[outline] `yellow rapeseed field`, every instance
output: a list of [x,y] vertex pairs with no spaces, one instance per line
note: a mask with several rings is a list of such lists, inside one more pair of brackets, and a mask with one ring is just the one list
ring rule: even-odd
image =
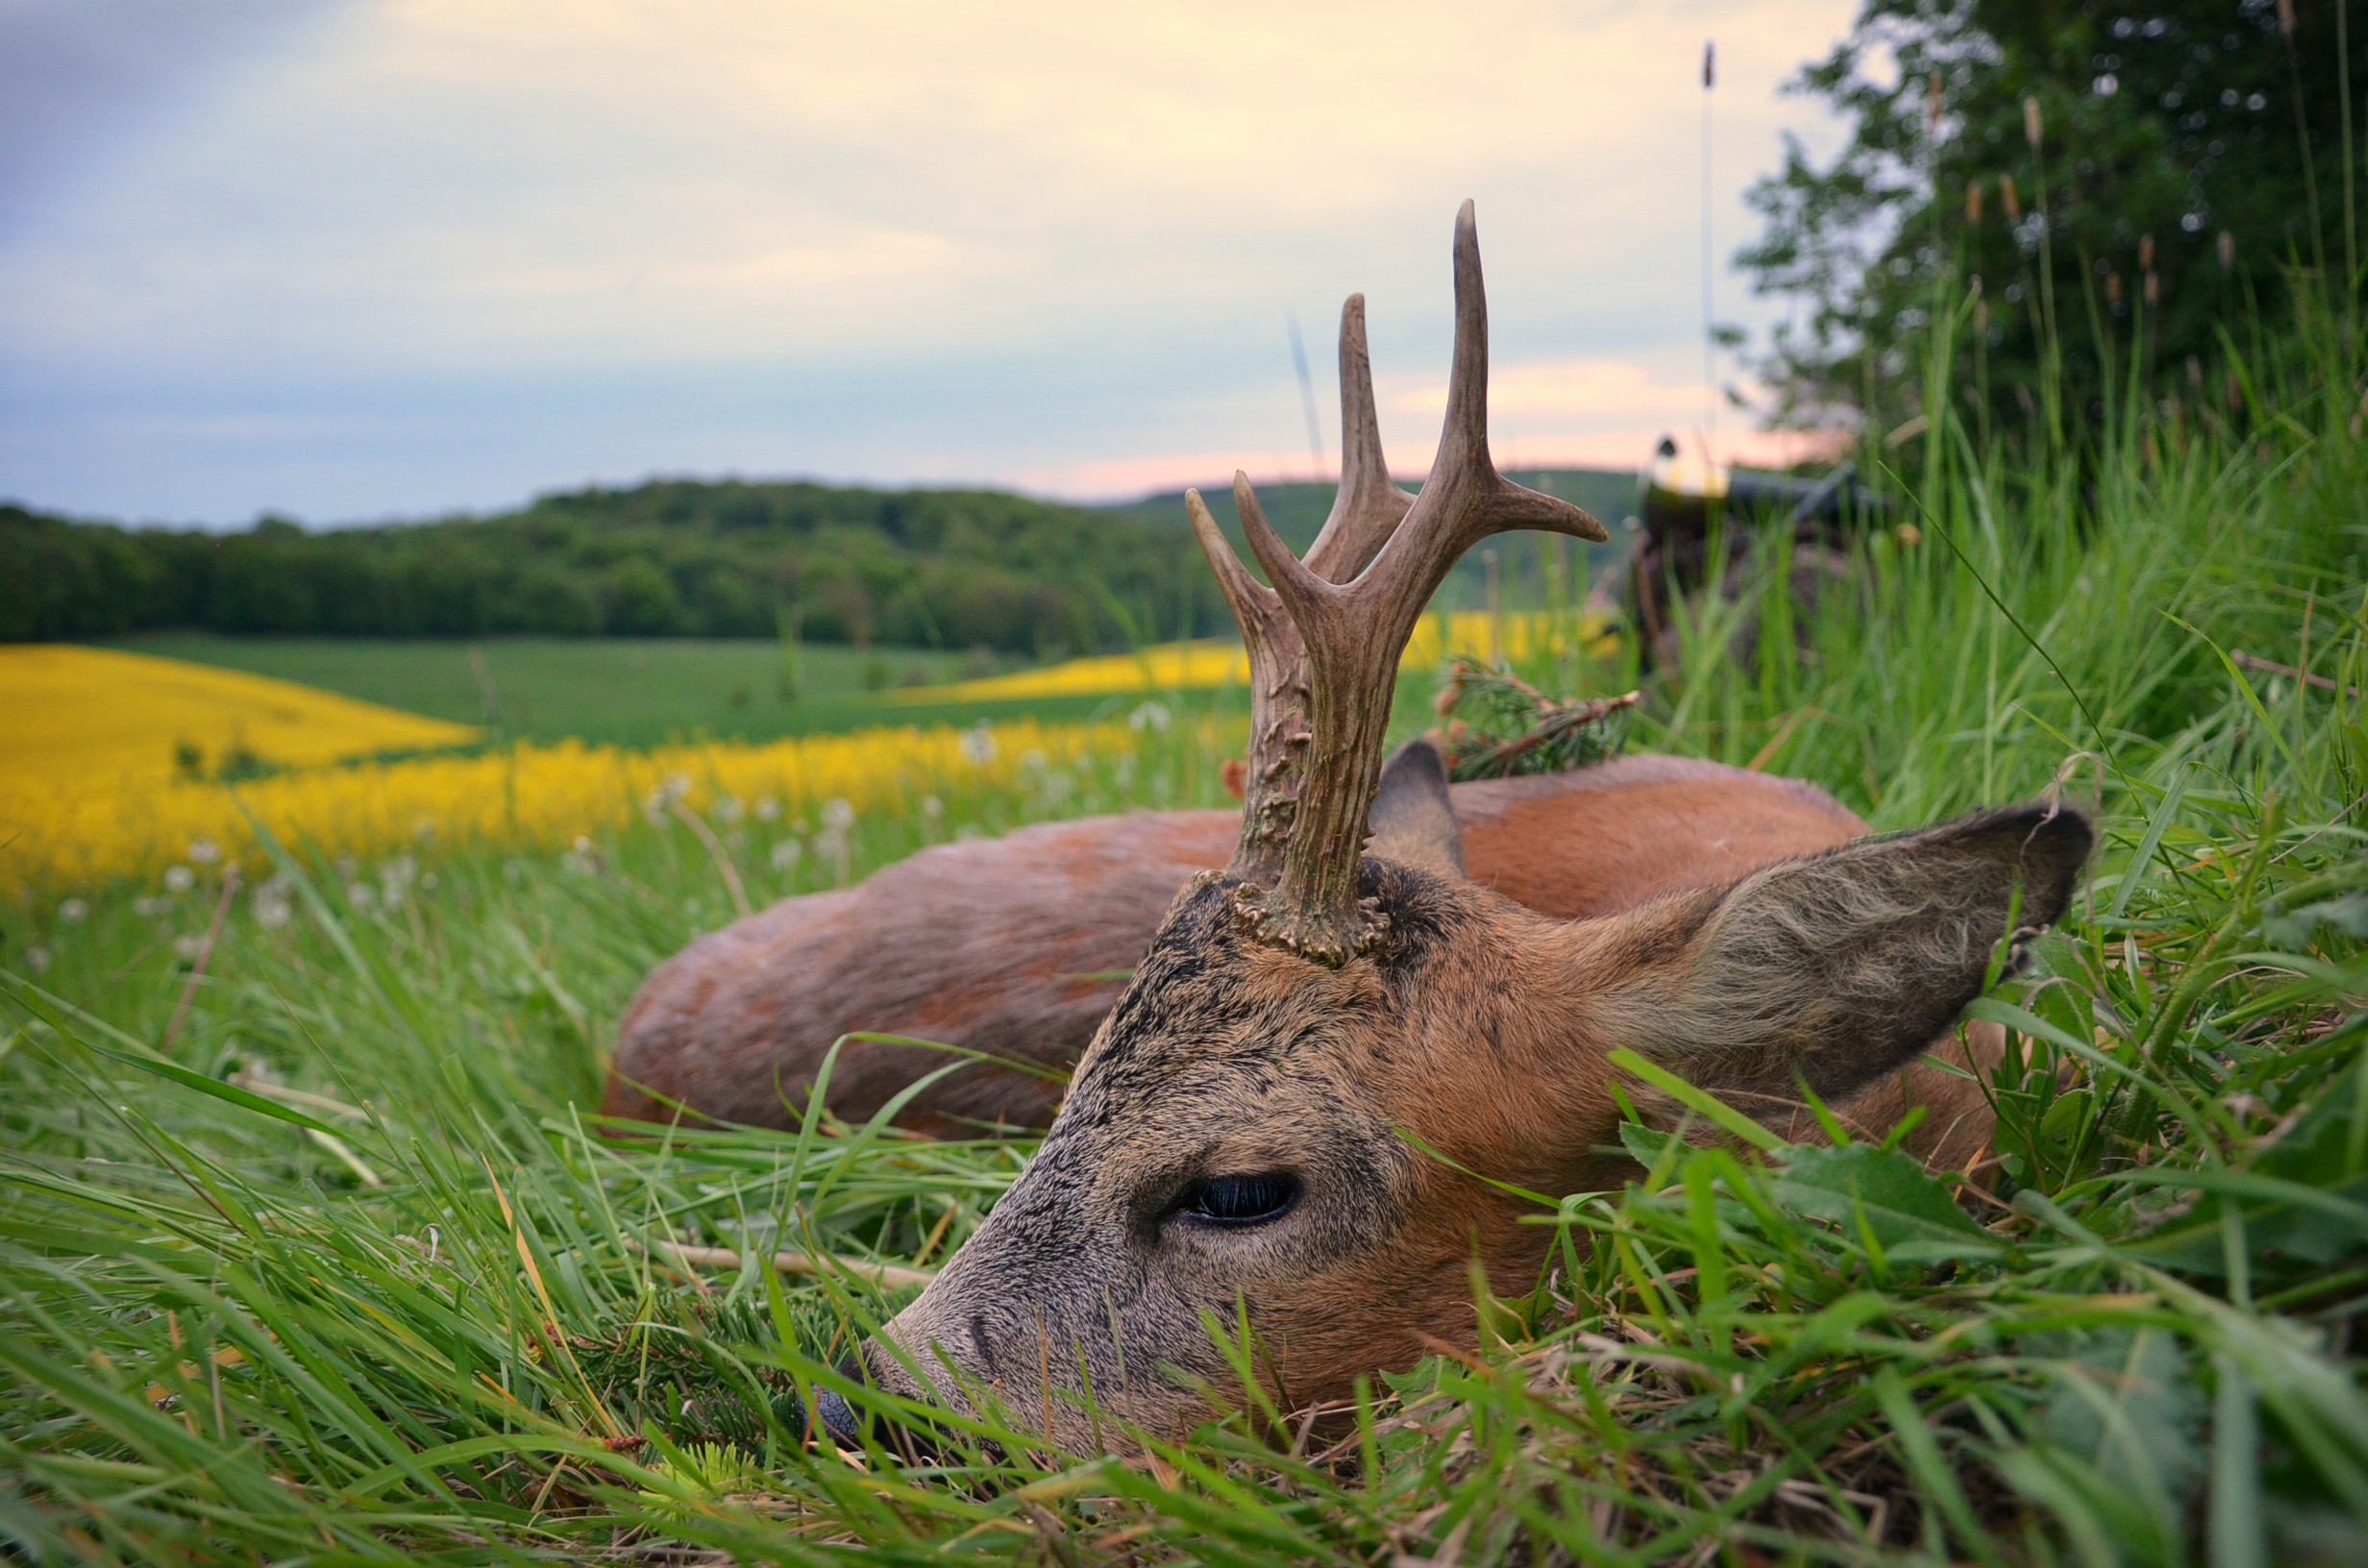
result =
[[77,789],[103,782],[160,782],[185,772],[222,772],[228,764],[300,767],[385,752],[431,750],[473,743],[478,730],[270,677],[143,654],[65,645],[0,646],[0,782],[49,781]]
[[[906,691],[896,699],[905,702],[963,702],[1219,688],[1245,684],[1248,677],[1246,655],[1238,644],[1215,639],[1151,645],[1135,653],[1075,659],[1041,670]],[[1427,668],[1451,655],[1525,660],[1542,652],[1563,653],[1575,642],[1594,650],[1612,634],[1609,616],[1585,610],[1574,616],[1539,611],[1491,616],[1481,611],[1426,614],[1418,623],[1402,658],[1407,668]]]
[[[775,801],[786,815],[812,815],[835,799],[860,811],[893,803],[901,809],[931,789],[1008,787],[1033,759],[1065,764],[1082,752],[1131,749],[1136,738],[1126,725],[1044,725],[1028,720],[970,730],[898,728],[749,745],[718,744],[633,751],[572,743],[376,762],[370,753],[474,739],[476,732],[287,683],[140,656],[67,648],[0,649],[0,893],[21,896],[148,876],[188,857],[227,857],[259,872],[265,861],[248,814],[287,844],[368,858],[435,842],[550,846],[614,828],[637,813],[669,812],[675,800],[703,813],[724,800]],[[193,777],[176,764],[174,747],[230,736],[246,755],[281,770],[235,785]]]
[[632,751],[571,742],[479,753],[306,769],[233,785],[172,779],[105,783],[0,774],[0,812],[8,836],[0,847],[0,891],[20,896],[153,875],[201,845],[201,859],[219,853],[256,871],[266,864],[247,813],[290,845],[367,858],[435,843],[549,846],[614,829],[637,814],[667,813],[676,800],[703,815],[728,798],[748,806],[770,799],[786,815],[816,815],[826,801],[842,800],[858,813],[887,806],[905,810],[930,790],[1010,787],[1033,758],[1064,765],[1085,752],[1131,748],[1136,740],[1125,723],[1051,725],[1023,720],[971,730],[899,728],[791,739],[762,745],[718,744]]
[[[1026,719],[970,728],[902,726],[756,744],[714,743],[634,751],[572,742],[386,760],[383,753],[456,747],[478,739],[477,731],[278,680],[136,654],[49,646],[0,649],[0,897],[44,894],[153,876],[177,862],[220,854],[259,872],[265,862],[251,819],[291,845],[366,858],[434,843],[551,847],[613,829],[639,813],[773,800],[786,816],[814,816],[826,802],[901,810],[927,793],[1011,788],[1031,753],[1049,764],[1135,750],[1143,737],[1125,723],[1048,724]],[[1246,659],[1236,645],[1196,641],[909,695],[937,701],[1211,688],[1246,680]],[[1435,665],[1448,653],[1520,658],[1602,635],[1600,624],[1546,615],[1425,617],[1406,649],[1410,666]],[[205,776],[234,760],[264,773],[232,785]]]
[[1248,677],[1246,654],[1239,644],[1213,639],[1152,645],[1133,653],[1080,658],[1041,669],[933,687],[912,688],[895,695],[903,703],[971,702],[1142,692],[1207,689],[1245,684]]

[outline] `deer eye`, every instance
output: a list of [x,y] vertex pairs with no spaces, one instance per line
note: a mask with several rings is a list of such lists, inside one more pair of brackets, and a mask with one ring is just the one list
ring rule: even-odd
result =
[[1246,1176],[1215,1177],[1196,1182],[1183,1191],[1174,1212],[1200,1222],[1233,1226],[1252,1225],[1276,1218],[1289,1209],[1300,1193],[1300,1184],[1295,1176],[1280,1172]]

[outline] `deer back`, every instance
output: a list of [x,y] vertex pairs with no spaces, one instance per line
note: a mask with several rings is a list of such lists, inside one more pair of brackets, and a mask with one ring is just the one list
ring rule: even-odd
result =
[[[696,941],[651,974],[621,1021],[604,1112],[663,1122],[678,1104],[702,1116],[757,1126],[794,1126],[832,1043],[856,1031],[925,1040],[1010,1060],[1066,1068],[1081,1054],[1187,879],[1224,864],[1242,826],[1234,812],[1131,813],[1024,828],[1002,838],[936,845],[847,890],[791,897]],[[1637,755],[1573,772],[1453,785],[1451,796],[1470,878],[1541,914],[1566,919],[1612,914],[1679,889],[1723,884],[1771,862],[1836,846],[1866,831],[1863,822],[1813,786],[1689,759]],[[1024,1072],[974,1066],[932,1085],[904,1108],[903,1124],[948,1137],[998,1126],[1042,1129],[1057,1109],[1059,1085]],[[836,1115],[862,1120],[950,1057],[920,1047],[849,1041],[834,1062],[826,1098]]]

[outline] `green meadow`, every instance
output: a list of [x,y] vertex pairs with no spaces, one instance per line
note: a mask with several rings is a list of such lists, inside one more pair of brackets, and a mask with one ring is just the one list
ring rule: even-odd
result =
[[[275,919],[239,897],[210,945],[211,877],[12,914],[0,1052],[0,1540],[37,1562],[974,1561],[999,1563],[2351,1563],[2368,1559],[2368,1409],[2358,1342],[2368,1286],[2368,630],[2367,457],[2351,367],[2319,330],[2239,362],[2244,406],[2146,407],[2073,452],[1983,444],[1952,419],[1881,458],[1903,525],[1859,541],[1851,584],[1803,607],[1785,595],[1781,542],[1758,540],[1759,587],[1689,614],[1676,666],[1642,673],[1633,645],[1524,669],[1550,691],[1643,691],[1630,747],[1711,757],[1815,780],[1885,830],[2050,792],[2099,814],[2103,844],[2070,918],[1972,1010],[2010,1031],[1989,1159],[1929,1175],[1886,1141],[1794,1149],[1707,1095],[1680,1096],[1719,1137],[1697,1144],[1631,1123],[1632,1178],[1617,1191],[1547,1194],[1533,1216],[1554,1243],[1540,1278],[1474,1280],[1479,1348],[1391,1374],[1324,1424],[1249,1397],[1182,1443],[1143,1442],[1124,1458],[1061,1452],[989,1412],[953,1422],[926,1467],[810,1437],[818,1388],[894,1421],[926,1419],[831,1370],[914,1286],[879,1286],[873,1263],[927,1270],[959,1245],[1030,1154],[1026,1139],[931,1142],[806,1107],[799,1129],[618,1138],[592,1114],[616,1018],[648,968],[728,915],[721,854],[756,900],[834,884],[828,856],[780,861],[665,817],[560,856],[455,850],[396,870],[326,866],[287,844]],[[773,646],[607,644],[605,667],[497,642],[484,654],[512,733],[777,721]],[[856,876],[953,824],[1219,800],[1218,764],[1240,738],[1181,722],[1003,796],[859,819],[845,833]],[[484,698],[461,649],[237,646],[344,691],[482,723]],[[862,692],[861,669],[815,662],[814,694]],[[826,1260],[819,1277],[763,1265],[777,1244]],[[667,1242],[727,1250],[736,1262],[670,1265]]]
[[1018,660],[912,649],[800,644],[793,650],[771,639],[629,638],[498,638],[480,641],[234,636],[210,632],[160,632],[121,640],[111,646],[298,681],[429,716],[498,729],[504,738],[548,743],[567,738],[638,747],[697,736],[752,741],[905,721],[913,705],[892,703],[898,691],[1014,668]]

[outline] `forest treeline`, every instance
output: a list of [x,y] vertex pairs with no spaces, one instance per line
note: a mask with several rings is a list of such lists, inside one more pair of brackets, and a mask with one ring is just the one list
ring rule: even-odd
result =
[[664,480],[543,496],[520,510],[487,517],[315,530],[268,517],[238,532],[119,527],[0,505],[0,641],[83,639],[176,626],[237,633],[442,637],[493,635],[777,636],[787,622],[812,642],[989,649],[1047,656],[1187,631],[1197,636],[1230,627],[1188,530],[1145,519],[979,490],[882,491],[810,483]]

